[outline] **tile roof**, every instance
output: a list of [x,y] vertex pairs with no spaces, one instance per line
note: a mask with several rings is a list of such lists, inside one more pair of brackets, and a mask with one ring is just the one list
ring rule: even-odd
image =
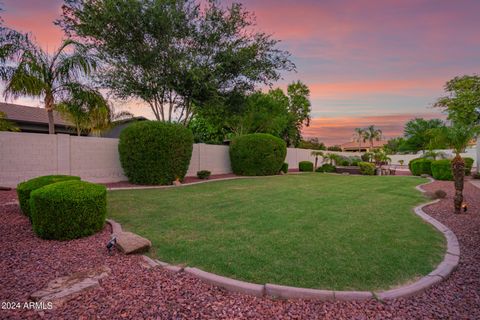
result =
[[[20,122],[43,123],[48,123],[48,118],[46,110],[44,108],[32,107],[20,105],[5,103],[0,102],[0,112],[4,112],[6,114],[6,118],[15,122]],[[54,111],[54,121],[55,125],[72,126],[70,122],[62,118],[62,117],[58,112]]]
[[[339,146],[342,148],[359,148],[359,143],[355,141],[352,141],[350,142],[345,143]],[[382,140],[378,141],[373,141],[373,144],[374,148],[381,147],[385,145],[389,141],[385,140]],[[360,148],[370,148],[370,142],[368,141],[365,142],[361,141],[360,146]]]

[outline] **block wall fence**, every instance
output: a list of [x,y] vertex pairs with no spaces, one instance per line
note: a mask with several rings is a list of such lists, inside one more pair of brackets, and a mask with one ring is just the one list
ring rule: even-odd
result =
[[[80,176],[84,180],[94,182],[115,182],[128,180],[123,173],[119,159],[118,148],[118,139],[87,137],[81,137],[59,134],[55,135],[27,133],[0,132],[0,186],[15,187],[18,183],[38,176],[52,174],[67,174]],[[231,173],[228,146],[201,144],[194,144],[192,156],[187,176],[195,176],[198,170],[208,170],[215,174]],[[314,162],[314,158],[310,154],[312,150],[288,148],[286,159],[290,169],[298,169],[298,162],[306,160]],[[403,158],[406,163],[419,155],[391,155],[393,165]],[[465,155],[476,159],[480,159],[480,141],[476,149],[469,149]],[[350,156],[359,154],[354,152],[334,152],[343,155]]]

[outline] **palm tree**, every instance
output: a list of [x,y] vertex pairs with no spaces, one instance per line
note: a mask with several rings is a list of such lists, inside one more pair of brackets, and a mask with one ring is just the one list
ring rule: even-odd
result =
[[361,152],[361,143],[364,139],[365,128],[355,128],[355,140],[358,144],[358,151]]
[[382,132],[379,128],[378,130],[374,125],[372,125],[364,129],[363,138],[363,142],[369,141],[370,145],[370,151],[373,151],[374,145],[374,141],[378,141],[381,140],[382,136]]
[[323,156],[323,162],[326,162],[332,165],[336,164],[338,162],[339,158],[338,154],[328,153]]
[[6,114],[2,112],[0,112],[0,131],[6,131],[17,132],[21,130],[12,122],[6,119]]
[[14,30],[3,28],[0,46],[0,78],[7,83],[4,92],[5,97],[17,98],[21,96],[26,96],[43,98],[45,108],[48,114],[49,130],[50,135],[54,133],[54,125],[53,112],[56,100],[63,100],[73,95],[78,95],[82,92],[91,90],[79,81],[81,77],[90,75],[96,69],[96,62],[93,56],[89,55],[86,47],[72,40],[65,40],[52,56],[45,51],[26,34],[21,34]]
[[444,139],[447,144],[453,149],[455,156],[451,163],[454,180],[455,192],[454,205],[456,214],[460,214],[461,212],[463,201],[463,194],[465,170],[465,163],[460,154],[464,152],[469,142],[477,136],[480,132],[480,126],[473,124],[474,125],[469,125],[457,123],[453,123],[452,126],[443,128],[436,131],[439,137]]
[[318,159],[318,157],[322,157],[322,158],[324,157],[324,153],[321,151],[312,151],[310,155],[315,157],[315,170],[317,169]]

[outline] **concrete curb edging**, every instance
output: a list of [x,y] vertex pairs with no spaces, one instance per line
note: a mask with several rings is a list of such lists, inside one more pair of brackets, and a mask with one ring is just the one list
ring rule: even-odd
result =
[[[433,226],[443,234],[447,242],[447,249],[443,261],[431,273],[415,282],[401,287],[389,290],[376,292],[362,291],[339,291],[315,289],[295,287],[272,284],[268,283],[264,285],[241,281],[207,272],[197,268],[189,267],[175,266],[149,257],[144,255],[142,257],[144,263],[150,268],[159,267],[175,273],[184,272],[205,282],[225,289],[228,291],[241,293],[259,297],[267,296],[271,298],[294,299],[306,299],[328,301],[334,300],[347,301],[355,301],[375,299],[384,300],[408,297],[424,291],[430,287],[446,279],[458,266],[460,254],[460,249],[457,237],[450,229],[435,219],[424,212],[422,208],[441,201],[439,199],[420,205],[414,208],[415,214]],[[106,220],[112,227],[112,233],[122,232],[121,225],[112,220]],[[423,193],[427,192],[421,187],[436,181],[429,177],[430,181],[415,188]]]

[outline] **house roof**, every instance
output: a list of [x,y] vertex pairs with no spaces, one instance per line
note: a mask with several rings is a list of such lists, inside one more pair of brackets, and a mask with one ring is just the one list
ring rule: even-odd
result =
[[[342,148],[361,148],[370,148],[370,142],[368,141],[365,142],[361,141],[360,143],[355,141],[353,141],[345,143],[339,146]],[[383,140],[375,141],[374,139],[373,143],[373,147],[376,148],[382,147],[388,143],[388,141],[387,140]]]
[[[48,123],[48,116],[46,111],[44,108],[32,107],[14,104],[4,103],[0,102],[0,111],[5,113],[7,119],[16,122],[20,122],[39,123],[44,124]],[[55,125],[68,126],[73,126],[70,122],[66,120],[56,111],[54,111],[54,121]]]

